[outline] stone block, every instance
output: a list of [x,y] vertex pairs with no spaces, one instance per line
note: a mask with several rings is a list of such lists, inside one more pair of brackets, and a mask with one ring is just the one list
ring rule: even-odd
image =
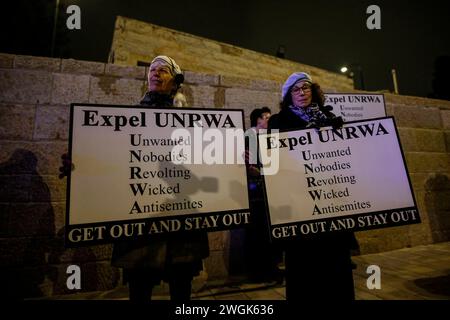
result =
[[218,108],[223,108],[225,105],[225,89],[221,87],[217,87],[215,92],[214,95],[214,105]]
[[281,94],[282,83],[277,81],[267,80],[262,79],[260,80],[252,80],[250,87],[250,89],[264,91],[270,91],[279,94]]
[[219,84],[223,87],[234,88],[242,88],[260,91],[271,91],[277,93],[281,92],[281,88],[282,84],[276,81],[271,80],[259,79],[258,80],[247,78],[238,77],[223,75],[221,75]]
[[387,117],[388,116],[394,116],[395,105],[390,104],[386,103],[385,104],[385,108]]
[[0,68],[13,68],[14,66],[14,61],[15,55],[10,54],[0,53]]
[[405,106],[399,105],[395,107],[394,112],[396,123],[398,127],[421,128],[440,129],[442,128],[441,115],[440,111],[438,108],[418,106]]
[[4,104],[0,104],[0,139],[11,140],[32,140],[32,135],[33,125],[35,114],[35,105]]
[[442,130],[424,129],[415,129],[416,141],[416,145],[417,151],[428,152],[446,152],[446,145],[444,132]]
[[229,232],[227,231],[218,231],[216,232],[209,232],[208,234],[210,251],[222,251],[228,248],[229,242]]
[[192,94],[192,107],[209,108],[215,108],[215,93],[216,89],[215,87],[207,86],[199,85],[201,86],[190,86],[190,87]]
[[445,132],[444,130],[444,135],[446,148],[446,152],[449,153],[450,153],[450,130],[446,130]]
[[144,83],[145,82],[141,80],[129,79],[103,76],[103,77],[91,77],[89,103],[109,104],[128,105],[138,105],[141,99],[146,90]]
[[440,110],[441,116],[443,127],[445,129],[450,129],[450,110]]
[[36,118],[34,128],[33,140],[62,140],[67,141],[69,134],[69,125],[70,109],[67,105],[65,106],[37,106],[36,111]]
[[108,75],[129,78],[144,79],[148,78],[146,76],[146,68],[143,66],[124,66],[113,64],[109,64],[109,63],[105,65],[105,74]]
[[404,152],[413,151],[417,151],[416,144],[416,140],[415,129],[409,128],[398,128],[398,131],[401,145],[402,149]]
[[[278,110],[280,99],[280,93],[276,93],[267,91],[258,91],[245,89],[235,88],[225,89],[225,108],[241,108],[246,109],[250,112],[255,108],[259,108],[265,106],[269,107],[272,110]],[[246,115],[248,117],[250,113]]]
[[49,72],[34,70],[4,69],[0,69],[0,102],[22,103],[31,104],[41,103],[42,104],[49,103],[50,99],[51,91],[52,76]]
[[222,279],[228,277],[228,257],[224,252],[220,251],[214,251],[210,252],[210,256],[204,260],[205,268],[208,275],[208,280]]
[[[321,88],[325,94],[330,93],[338,93],[338,90],[337,92],[336,88],[331,87],[327,87],[321,86]],[[280,84],[280,92],[281,90],[282,84]]]
[[185,83],[190,84],[201,85],[218,86],[219,84],[219,76],[214,74],[210,74],[197,72],[185,71],[184,73],[185,79]]
[[450,154],[446,153],[437,153],[415,152],[406,152],[405,156],[407,164],[408,171],[411,173],[444,172],[448,172],[449,168],[450,160]]
[[358,238],[360,249],[361,254],[367,254],[380,252],[393,250],[411,246],[410,245],[410,240],[408,236],[408,231],[407,226],[399,226],[397,227],[392,227],[381,229],[367,230],[362,233],[357,233],[359,234]]
[[449,109],[450,107],[450,102],[448,101],[421,97],[401,95],[399,95],[388,93],[384,93],[385,95],[386,102],[397,104],[401,104],[407,106],[421,106],[436,107],[441,108],[441,107]]
[[16,55],[14,62],[14,69],[34,69],[55,72],[59,71],[61,66],[61,59],[57,58],[43,57],[30,56],[20,55]]
[[430,129],[408,128],[398,128],[400,137],[401,144],[404,151],[429,152],[446,152],[446,143],[445,139],[444,132],[440,130]]
[[225,75],[220,75],[219,80],[219,85],[223,87],[232,88],[245,88],[247,89],[251,87],[251,81],[253,81],[249,78],[238,77]]
[[89,92],[90,76],[86,75],[76,75],[70,74],[54,73],[53,78],[52,94],[51,103],[54,104],[59,104],[82,103],[87,103],[89,99]]
[[100,62],[86,61],[70,59],[62,59],[61,64],[61,72],[66,73],[90,74],[101,75],[99,74],[104,74],[105,70],[105,64]]

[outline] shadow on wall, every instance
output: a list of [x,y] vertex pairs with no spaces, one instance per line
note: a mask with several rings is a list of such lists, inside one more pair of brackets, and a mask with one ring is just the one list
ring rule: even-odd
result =
[[450,240],[450,180],[445,174],[435,174],[426,181],[425,186],[425,203],[426,209],[429,215],[431,229],[433,242],[441,242]]
[[[46,296],[67,291],[65,271],[68,265],[78,257],[75,256],[64,259],[63,254],[65,250],[62,235],[56,235],[55,228],[55,216],[49,188],[37,171],[38,158],[33,152],[23,149],[16,149],[8,160],[0,165],[0,283],[2,284],[1,297],[8,299],[21,299],[35,297]],[[96,270],[90,270],[91,277],[97,277]]]
[[414,279],[414,284],[423,289],[424,289],[432,294],[450,297],[450,269],[442,275],[434,277]]
[[55,236],[54,223],[54,212],[51,202],[49,189],[36,169],[38,161],[36,156],[33,152],[22,149],[16,149],[10,159],[0,165],[0,203],[2,215],[1,224],[1,240],[2,244],[0,252],[1,283],[5,286],[1,294],[9,298],[20,299],[25,297],[42,295],[41,284],[43,284],[48,273],[46,266],[46,256],[49,251],[51,239]]

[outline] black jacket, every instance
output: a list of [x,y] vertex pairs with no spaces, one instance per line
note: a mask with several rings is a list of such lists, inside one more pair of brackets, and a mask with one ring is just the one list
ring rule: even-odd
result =
[[[138,240],[134,240],[118,242],[114,244],[112,258],[112,265],[118,267],[129,269],[138,268],[146,268],[151,270],[158,276],[165,280],[172,275],[167,273],[174,264],[191,264],[192,275],[197,275],[202,268],[202,259],[209,256],[209,246],[207,232],[199,232],[189,233],[171,234],[157,238],[142,238]],[[147,107],[152,108],[160,107],[169,108],[173,108],[173,98],[170,96],[147,92],[142,100],[140,104]]]
[[[354,290],[351,265],[350,252],[356,241],[353,232],[340,232],[338,233],[327,233],[317,234],[309,237],[292,239],[286,241],[283,246],[286,251],[285,259],[286,265],[286,292],[288,300],[302,302],[312,299],[321,299],[325,301],[330,299],[345,300],[354,300]],[[269,120],[269,129],[291,130],[315,127],[302,119],[289,109],[283,109],[277,114],[272,116]],[[342,126],[342,118],[334,115],[329,108],[325,107],[320,109],[328,118],[321,125],[337,127]],[[286,192],[296,192],[291,190],[289,185],[285,185]]]
[[321,127],[326,126],[341,127],[343,123],[342,117],[338,117],[333,113],[331,111],[332,107],[328,106],[319,107],[320,112],[322,112],[326,116],[326,120],[313,124],[309,123],[298,116],[288,108],[282,109],[279,113],[274,115],[269,118],[269,129],[303,129],[309,127]]

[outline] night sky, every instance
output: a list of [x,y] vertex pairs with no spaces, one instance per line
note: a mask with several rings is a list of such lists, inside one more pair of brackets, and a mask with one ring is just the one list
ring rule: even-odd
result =
[[[423,1],[367,1],[345,0],[281,1],[245,0],[233,1],[166,1],[138,0],[134,1],[90,0],[61,0],[62,13],[60,17],[60,25],[65,25],[66,14],[64,9],[71,4],[77,4],[81,9],[81,30],[58,32],[58,55],[71,58],[106,62],[112,39],[115,16],[120,15],[268,54],[275,55],[279,45],[285,45],[287,59],[337,72],[343,64],[361,65],[366,90],[393,90],[391,69],[396,68],[400,93],[408,95],[429,96],[434,92],[432,84],[434,78],[443,79],[448,90],[450,43],[450,2],[437,0]],[[49,55],[47,45],[52,24],[52,1],[39,1],[48,3],[45,10],[41,7],[29,8],[32,1],[16,1],[16,15],[8,15],[2,19],[2,31],[5,32],[5,23],[10,31],[3,42],[0,51],[21,54]],[[366,26],[367,15],[366,10],[371,3],[381,7],[381,30],[368,30]],[[436,74],[435,61],[440,56],[440,65]]]

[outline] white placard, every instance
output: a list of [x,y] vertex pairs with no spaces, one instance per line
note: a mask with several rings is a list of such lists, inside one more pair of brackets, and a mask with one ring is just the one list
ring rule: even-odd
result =
[[71,158],[75,168],[69,177],[66,240],[69,245],[90,244],[128,238],[181,231],[230,229],[249,222],[249,210],[245,164],[243,157],[244,149],[243,110],[192,109],[188,108],[153,109],[137,107],[87,105],[73,104],[71,108],[71,124],[70,145]]
[[383,94],[354,94],[332,93],[325,93],[325,105],[329,105],[333,107],[332,112],[338,116],[342,116],[345,122],[358,121],[383,117],[386,116],[384,96]]
[[329,127],[320,130],[310,129],[259,135],[261,155],[276,151],[279,153],[279,168],[277,173],[264,176],[272,235],[275,239],[295,237],[316,233],[350,230],[361,230],[421,222],[420,219],[399,142],[393,117],[345,124],[342,129],[334,130]]

